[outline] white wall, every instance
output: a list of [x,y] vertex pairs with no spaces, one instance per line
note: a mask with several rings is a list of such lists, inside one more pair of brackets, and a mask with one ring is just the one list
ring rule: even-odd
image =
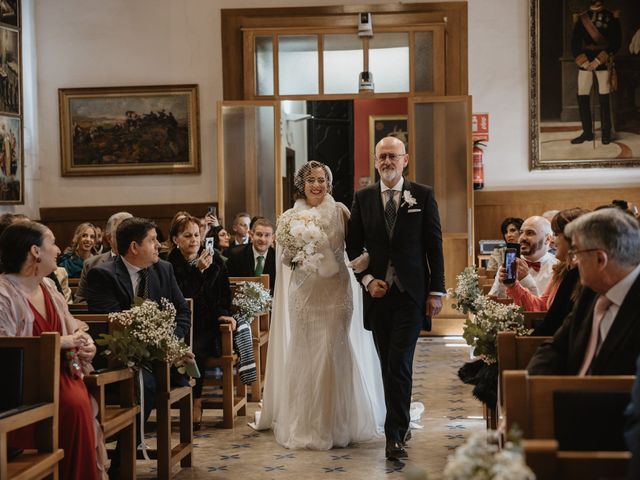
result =
[[[361,0],[211,0],[26,0],[34,2],[36,61],[33,71],[37,79],[37,126],[37,144],[27,172],[26,206],[14,209],[36,216],[39,207],[187,202],[208,202],[216,199],[215,187],[216,101],[222,98],[220,9],[284,6],[362,4]],[[200,117],[202,174],[196,175],[61,178],[60,159],[57,92],[59,88],[77,87],[167,84],[196,82],[200,87]],[[528,171],[528,99],[527,0],[469,0],[469,83],[475,111],[490,112],[490,142],[486,151],[485,184],[487,189],[510,189],[516,187],[609,186],[638,184],[640,169],[604,169]]]

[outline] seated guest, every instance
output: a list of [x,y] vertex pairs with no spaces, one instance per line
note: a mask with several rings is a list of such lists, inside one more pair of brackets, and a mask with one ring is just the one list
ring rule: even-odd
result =
[[94,225],[96,235],[95,242],[94,246],[92,251],[93,255],[98,255],[103,253],[109,250],[108,245],[105,245],[103,241],[104,240],[103,235],[103,231],[101,227],[97,225]]
[[[231,293],[227,271],[222,259],[217,252],[212,255],[200,246],[200,220],[194,217],[189,216],[182,218],[175,223],[170,234],[174,247],[169,254],[168,260],[173,266],[178,285],[184,296],[193,299],[193,342],[193,351],[200,371],[204,373],[206,358],[211,357],[221,357],[220,331],[219,323],[230,323],[235,327],[235,321],[231,315]],[[202,391],[204,375],[196,380],[193,392],[194,406],[193,411],[194,427],[197,431],[201,427],[202,409]]]
[[[556,262],[555,257],[548,252],[551,234],[551,226],[549,221],[539,216],[533,216],[525,220],[521,227],[519,238],[520,256],[517,260],[517,278],[523,287],[537,295],[543,292],[551,279],[553,266]],[[500,276],[496,275],[495,281],[488,295],[492,296],[505,297],[506,293],[505,285],[500,282]]]
[[212,237],[214,240],[214,248],[216,251],[226,263],[227,257],[222,254],[222,252],[227,250],[230,245],[230,236],[226,229],[222,226],[218,225],[211,228],[211,229],[207,235],[208,237]]
[[[59,393],[59,444],[65,453],[59,468],[60,478],[84,480],[101,478],[102,467],[98,465],[96,447],[101,447],[99,458],[106,460],[106,453],[102,441],[96,441],[96,433],[101,440],[100,428],[94,421],[92,400],[81,376],[93,370],[91,363],[96,351],[93,341],[86,331],[86,325],[72,317],[64,299],[50,279],[45,277],[56,269],[56,259],[60,251],[50,230],[41,224],[23,220],[8,226],[0,238],[0,261],[4,272],[0,277],[0,336],[39,336],[44,332],[59,332],[62,352]],[[7,444],[13,448],[35,448],[35,425],[9,433]],[[70,351],[81,369],[77,371],[66,358]]]
[[[159,253],[161,259],[165,260],[169,252],[172,248],[172,243],[170,238],[165,240],[166,239],[159,240],[161,244],[160,246]],[[178,220],[182,218],[191,215],[185,211],[177,211],[174,215],[170,223],[169,230],[170,230]],[[157,230],[159,238],[161,233],[161,232]]]
[[269,220],[264,218],[259,218],[254,223],[251,232],[252,243],[230,248],[228,255],[227,269],[230,277],[260,276],[264,273],[269,274],[271,294],[275,283],[275,274],[276,270],[275,261],[275,251],[272,246],[274,233],[273,227]]
[[[563,232],[567,224],[588,211],[578,208],[564,210],[555,215],[551,223],[552,230],[556,238],[557,250],[556,258],[558,262],[552,267],[553,275],[542,295],[536,295],[523,287],[517,279],[515,283],[506,286],[506,294],[513,299],[515,304],[523,307],[525,311],[547,311],[553,303],[559,288],[569,271],[573,269],[574,273],[571,277],[571,282],[575,287],[578,279],[577,270],[568,257],[570,245]],[[499,270],[500,281],[504,282],[506,278],[506,270],[503,265]],[[561,302],[572,304],[575,299],[570,296],[557,299]],[[570,307],[566,313],[570,312]]]
[[108,219],[105,229],[104,236],[106,241],[111,245],[111,249],[106,250],[105,252],[99,255],[95,255],[91,257],[84,262],[83,267],[74,301],[77,303],[86,303],[86,293],[87,273],[90,269],[114,259],[117,255],[117,241],[115,233],[118,226],[124,219],[133,217],[129,212],[117,212]]
[[528,366],[529,373],[533,375],[631,375],[635,373],[635,362],[640,352],[640,251],[640,226],[634,218],[618,209],[604,209],[583,215],[566,226],[565,234],[571,241],[570,258],[577,264],[581,283],[586,287],[562,325],[551,340],[542,344],[532,358]]
[[[506,217],[501,224],[501,231],[505,242],[513,244],[518,243],[520,233],[520,229],[524,221],[523,219],[514,217]],[[487,264],[487,270],[496,270],[503,264],[504,254],[506,247],[498,247],[493,250]]]
[[249,234],[250,230],[251,216],[245,212],[241,212],[236,214],[233,220],[232,226],[233,236],[230,246],[232,247],[247,244],[251,242],[251,238]]
[[[121,222],[116,231],[116,242],[119,256],[112,261],[90,269],[87,274],[86,297],[90,313],[105,313],[118,312],[130,309],[136,298],[152,300],[159,303],[162,297],[167,299],[176,307],[176,324],[175,333],[178,338],[185,338],[188,334],[191,325],[189,308],[177,284],[171,264],[159,259],[159,248],[160,244],[157,240],[156,225],[147,219],[134,217],[125,219]],[[143,418],[145,423],[153,408],[156,386],[154,375],[146,369],[142,369],[144,388]],[[188,385],[187,378],[176,373],[171,378],[173,384],[183,386]],[[110,476],[117,476],[119,455],[115,455],[110,468]]]
[[64,267],[70,278],[79,278],[82,271],[84,261],[92,255],[92,250],[94,246],[96,235],[94,226],[90,223],[86,222],[79,225],[76,229],[70,246],[66,249],[64,254],[58,259],[58,265]]

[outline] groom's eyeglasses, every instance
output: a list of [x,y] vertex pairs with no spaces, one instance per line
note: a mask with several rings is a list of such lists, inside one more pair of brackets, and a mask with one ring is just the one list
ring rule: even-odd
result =
[[388,158],[390,161],[394,161],[403,157],[407,154],[405,153],[383,153],[375,157],[377,159],[375,160],[384,161]]

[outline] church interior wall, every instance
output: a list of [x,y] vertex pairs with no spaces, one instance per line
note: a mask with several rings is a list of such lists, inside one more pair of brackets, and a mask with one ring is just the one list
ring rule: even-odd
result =
[[[222,98],[220,10],[224,8],[329,5],[338,3],[330,0],[191,0],[177,2],[166,0],[104,0],[23,0],[32,7],[35,53],[32,72],[35,76],[34,107],[26,112],[37,115],[32,132],[26,132],[25,137],[35,141],[27,150],[26,202],[24,206],[2,207],[2,211],[24,212],[36,218],[40,207],[209,202],[216,200],[216,101]],[[144,175],[108,177],[60,177],[58,89],[72,87],[187,84],[198,83],[200,99],[201,175]],[[490,140],[485,152],[485,190],[491,190],[629,186],[639,184],[640,170],[636,168],[528,171],[528,0],[470,0],[468,4],[469,20],[469,82],[474,112],[489,112]],[[342,0],[341,5],[363,4],[362,0]]]

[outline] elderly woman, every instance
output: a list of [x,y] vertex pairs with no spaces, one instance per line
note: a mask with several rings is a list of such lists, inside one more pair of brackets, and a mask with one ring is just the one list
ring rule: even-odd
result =
[[[59,443],[64,452],[64,457],[60,466],[60,478],[84,480],[100,478],[97,462],[96,446],[103,448],[103,444],[97,440],[92,408],[92,400],[82,379],[83,374],[92,370],[91,361],[96,351],[93,341],[86,331],[86,325],[70,316],[64,297],[57,291],[53,281],[45,277],[56,269],[56,259],[60,251],[50,230],[41,224],[29,221],[16,223],[7,227],[0,238],[0,262],[4,273],[0,275],[0,336],[38,336],[43,332],[60,332],[62,356],[59,395]],[[7,440],[10,446],[16,448],[35,448],[35,429],[27,427],[12,433]]]
[[58,261],[58,265],[65,268],[68,274],[69,278],[80,278],[84,262],[88,258],[92,256],[95,243],[96,235],[95,227],[90,223],[86,222],[79,225],[75,230],[71,245],[65,251]]
[[[173,265],[177,283],[185,298],[193,298],[193,343],[192,348],[200,371],[204,373],[206,358],[213,356],[218,358],[221,354],[219,323],[236,323],[230,315],[231,303],[231,294],[227,270],[220,255],[214,251],[213,255],[205,249],[201,249],[200,236],[200,220],[189,215],[178,219],[172,226],[170,237],[173,247],[166,259]],[[201,426],[202,410],[201,398],[202,394],[203,376],[197,379],[193,389],[194,407],[193,411],[194,427],[197,431]]]

